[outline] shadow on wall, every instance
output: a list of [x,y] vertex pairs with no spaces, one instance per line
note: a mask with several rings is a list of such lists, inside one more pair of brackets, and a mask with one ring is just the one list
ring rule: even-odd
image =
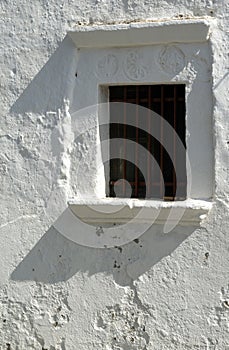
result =
[[77,62],[77,54],[75,45],[67,35],[45,65],[39,72],[10,109],[10,113],[22,114],[30,112],[41,114],[48,111],[57,110],[62,102],[64,98],[72,99],[72,92],[74,87]]
[[101,272],[113,275],[116,283],[123,286],[128,285],[134,280],[147,271],[165,257],[171,254],[187,237],[193,233],[196,228],[192,227],[184,227],[178,226],[168,234],[163,234],[161,225],[154,225],[139,238],[130,243],[119,247],[102,249],[91,248],[79,245],[66,238],[51,227],[12,273],[11,278],[16,281],[23,281],[28,280],[47,283],[55,283],[68,280],[80,271],[86,273],[90,276]]

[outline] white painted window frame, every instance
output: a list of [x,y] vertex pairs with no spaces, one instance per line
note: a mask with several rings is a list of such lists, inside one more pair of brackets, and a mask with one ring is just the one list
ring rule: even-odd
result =
[[[78,49],[86,60],[79,61],[79,81],[76,85],[75,94],[77,102],[74,108],[79,109],[91,103],[108,102],[107,90],[109,85],[145,83],[146,84],[182,83],[186,84],[187,95],[193,88],[193,84],[199,84],[200,87],[206,85],[208,90],[206,96],[210,97],[209,90],[211,86],[211,81],[206,82],[206,77],[212,78],[207,72],[210,68],[210,62],[204,57],[198,56],[198,49],[195,56],[188,60],[184,57],[186,72],[175,72],[177,65],[166,66],[166,50],[171,50],[172,55],[180,55],[181,62],[183,53],[181,48],[186,45],[193,45],[197,48],[202,46],[206,52],[210,33],[210,23],[205,20],[180,20],[182,21],[150,22],[125,24],[77,27],[74,31],[68,33]],[[146,217],[142,220],[149,221],[153,211],[162,210],[163,214],[157,223],[162,222],[165,213],[168,208],[186,209],[186,215],[182,221],[184,225],[190,224],[191,220],[195,224],[199,223],[199,219],[211,209],[214,192],[213,179],[213,138],[211,134],[212,126],[211,106],[208,110],[209,116],[206,126],[207,130],[200,144],[195,145],[194,136],[201,124],[206,122],[206,112],[200,112],[199,122],[192,114],[192,109],[199,94],[195,93],[186,104],[187,113],[186,130],[187,151],[191,164],[195,183],[190,197],[186,201],[169,203],[149,200],[141,201],[132,199],[124,200],[119,199],[110,201],[110,199],[105,197],[105,181],[101,178],[104,174],[96,175],[99,179],[99,187],[102,183],[104,187],[103,192],[89,187],[88,193],[78,182],[78,189],[81,195],[69,201],[70,208],[75,214],[90,205],[95,209],[104,205],[112,207],[123,205],[127,208],[124,217],[115,216],[107,218],[105,215],[83,214],[84,220],[94,223],[115,222],[128,221],[136,207],[149,207]],[[156,74],[155,79],[143,77],[137,80],[130,77],[124,67],[125,62],[121,63],[122,72],[116,77],[110,75],[105,66],[108,55],[115,57],[112,67],[114,72],[120,68],[115,66],[116,58],[119,62],[121,57],[131,51],[136,52],[150,50],[155,47],[155,56],[159,57],[164,53],[165,57],[163,70]],[[86,71],[87,64],[94,64],[95,61],[93,80],[89,97],[85,95],[87,83],[81,73],[81,69]],[[206,146],[209,166],[201,167],[201,158],[197,154]],[[195,81],[195,74],[201,76],[205,82],[199,83]],[[203,110],[207,107],[203,99]],[[174,72],[175,79],[171,78]],[[185,56],[189,50],[188,46]],[[165,71],[170,68],[170,72]],[[199,170],[203,174],[198,174]],[[191,119],[195,119],[196,123]],[[197,180],[201,177],[201,181]]]

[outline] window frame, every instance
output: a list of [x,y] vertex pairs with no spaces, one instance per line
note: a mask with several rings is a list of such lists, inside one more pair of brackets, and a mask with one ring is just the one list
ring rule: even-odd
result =
[[[120,229],[118,233],[109,237],[106,243],[106,247],[112,247],[124,244],[140,236],[138,227],[134,225],[147,223],[164,225],[164,232],[168,232],[178,225],[198,226],[213,206],[214,186],[214,159],[212,127],[212,85],[211,80],[212,76],[207,72],[211,65],[211,49],[208,41],[212,24],[208,20],[198,19],[184,20],[106,25],[96,26],[78,27],[68,34],[76,46],[77,76],[73,93],[75,97],[71,107],[74,112],[98,104],[97,112],[84,120],[84,113],[79,112],[77,121],[74,121],[78,130],[87,129],[93,124],[95,131],[83,140],[83,152],[81,143],[73,151],[76,160],[72,159],[71,187],[76,197],[68,201],[68,227],[72,236],[76,235],[75,228],[75,217],[79,215],[84,221],[95,225],[106,224],[113,225],[128,222],[143,208],[145,213],[132,222],[136,229],[130,236],[125,237],[125,230]],[[107,87],[111,85],[128,85],[129,83],[144,84],[161,84],[180,83],[186,85],[186,136],[187,152],[190,160],[192,173],[187,171],[188,188],[194,176],[194,185],[191,189],[190,198],[184,201],[169,202],[148,200],[106,198],[105,189],[106,185],[103,168],[99,170],[96,162],[100,157],[98,145],[100,136],[109,136],[108,128],[103,129],[103,135],[99,133],[100,118],[108,124],[106,107],[99,104],[108,102]],[[141,63],[132,76],[127,68],[128,52]],[[86,158],[87,149],[94,151],[93,165],[88,168],[88,162],[81,162],[79,171],[77,154]],[[94,242],[93,246],[101,247],[101,235],[93,235]],[[196,117],[195,104],[204,107],[204,113],[200,111]],[[202,104],[205,98],[211,101],[206,111],[206,104]],[[168,53],[174,58],[171,65],[168,59]],[[79,238],[85,241],[85,236],[79,232]],[[207,149],[207,160],[203,154],[203,150]],[[203,140],[199,137],[204,126]],[[208,89],[202,89],[203,83]],[[195,143],[195,134],[199,135]],[[107,217],[106,212],[112,213]],[[118,211],[121,207],[125,211]],[[191,94],[194,87],[195,93]],[[95,147],[99,152],[94,152]],[[201,147],[198,146],[201,139]],[[73,186],[77,189],[75,193]],[[106,175],[106,165],[104,165]]]
[[[196,104],[205,107],[199,97],[198,89],[206,90],[204,98],[211,100],[212,96],[210,80],[207,89],[202,89],[202,85],[195,87],[202,81],[206,84],[211,77],[206,72],[211,63],[211,53],[208,42],[210,24],[204,20],[187,20],[182,22],[177,21],[173,23],[169,22],[155,23],[137,23],[130,26],[125,24],[121,25],[90,27],[69,33],[77,48],[77,76],[74,94],[78,97],[73,101],[72,110],[79,110],[87,106],[108,102],[108,86],[117,85],[142,84],[186,84],[185,102],[186,106],[186,136],[187,152],[190,160],[192,174],[188,173],[188,187],[192,179],[194,184],[191,189],[190,198],[198,200],[212,200],[214,195],[213,170],[214,172],[212,122],[206,113],[211,117],[212,111],[211,102],[207,112],[201,112],[199,116],[195,117],[196,109],[192,107]],[[108,191],[104,180],[104,191],[101,190],[101,185],[105,172],[99,171],[96,182],[100,187],[95,189],[95,174],[92,174],[93,181],[88,181],[87,185],[75,184],[81,194],[103,198]],[[141,61],[140,75],[130,76],[126,69],[126,63],[129,53]],[[166,62],[167,50],[174,60],[178,54],[178,65],[174,62],[170,63]],[[95,121],[98,123],[101,115],[99,105]],[[199,124],[202,129],[204,123],[204,135],[200,137]],[[193,136],[199,133],[197,142],[193,141]],[[203,153],[203,148],[207,148],[207,159]],[[105,112],[101,119],[107,120]],[[201,140],[201,146],[198,150],[198,144]],[[133,42],[128,42],[131,35]],[[103,134],[109,135],[108,129]],[[104,40],[100,41],[104,33]],[[194,55],[191,51],[198,52]],[[102,36],[97,35],[103,32]],[[108,61],[113,58],[113,62]],[[107,71],[107,67],[112,69]],[[106,174],[106,164],[104,168]],[[201,52],[204,54],[202,59]]]

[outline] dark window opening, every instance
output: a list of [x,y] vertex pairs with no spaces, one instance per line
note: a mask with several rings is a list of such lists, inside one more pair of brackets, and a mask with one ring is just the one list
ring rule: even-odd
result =
[[[122,102],[119,104],[110,104],[110,164],[109,197],[151,198],[169,200],[184,200],[186,197],[186,190],[187,184],[186,173],[185,134],[186,136],[185,116],[186,112],[185,105],[185,84],[176,84],[172,85],[151,85],[109,86],[109,102]],[[144,116],[148,132],[138,127],[140,123],[138,118],[143,118],[141,113],[139,113],[139,106],[145,107],[150,111],[155,112],[170,124],[175,131],[170,137],[171,150],[173,157],[173,162],[165,149],[163,140],[166,136],[163,122],[159,125],[153,125],[152,113],[146,111]],[[146,151],[144,161],[139,159],[140,155],[138,147],[133,148],[134,156],[134,161],[130,161],[125,158],[126,140],[131,140],[133,143],[141,145]],[[161,174],[153,168],[150,162],[151,154],[160,168]],[[155,126],[160,134],[160,141],[153,137],[151,132]],[[179,145],[175,136],[176,131],[184,150],[183,153],[178,151]],[[128,125],[128,121],[135,117],[135,126]],[[176,174],[177,164],[179,164],[179,180],[178,182]],[[118,147],[120,148],[120,158],[117,157],[117,151],[113,149]],[[142,162],[145,176],[138,166]],[[118,144],[112,143],[112,139],[119,139]],[[128,104],[132,104],[131,109],[126,107]],[[125,179],[120,182],[119,179]]]

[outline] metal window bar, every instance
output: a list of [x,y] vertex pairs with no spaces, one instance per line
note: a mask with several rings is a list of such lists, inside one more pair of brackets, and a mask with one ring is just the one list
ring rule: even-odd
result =
[[173,104],[174,102],[173,120],[174,135],[173,136],[173,153],[174,161],[173,159],[174,164],[173,171],[173,199],[175,198],[176,188],[176,176],[175,172],[176,166],[176,135],[175,137],[177,126],[176,128],[177,106],[177,92],[176,85],[174,85],[174,99]]
[[[123,107],[124,109],[124,113],[123,118],[124,116],[123,125],[124,125],[123,130],[124,147],[123,160],[123,179],[126,179],[126,165],[127,167],[126,160],[126,135],[127,131],[126,124],[126,104],[125,102]],[[124,87],[123,94],[124,103],[126,100],[127,102],[127,87]],[[125,198],[126,194],[126,183],[127,182],[123,181],[123,195]]]
[[149,196],[151,197],[152,196],[152,192],[151,183],[153,179],[151,177],[151,172],[150,161],[151,155],[150,157],[151,151],[151,139],[150,135],[151,131],[151,112],[150,112],[152,100],[152,88],[150,85],[148,88],[148,111],[149,109],[148,116],[148,126],[147,145],[148,154],[147,165],[147,177],[148,184],[147,182]]
[[136,86],[136,116],[135,114],[136,122],[136,138],[135,155],[135,180],[134,191],[136,199],[138,196],[139,198],[139,194],[138,177],[138,145],[137,145],[139,141],[139,137],[138,120],[138,115],[139,97],[139,88],[140,87]]
[[[161,95],[160,108],[161,122],[160,139],[160,168],[163,175],[163,157],[164,153],[163,142],[163,136],[164,132],[163,127],[164,107],[164,102],[165,104],[164,97],[164,87],[165,86],[161,85]],[[163,180],[161,177],[160,182],[160,196],[162,197],[164,193],[163,193],[165,189],[164,190],[163,184]]]

